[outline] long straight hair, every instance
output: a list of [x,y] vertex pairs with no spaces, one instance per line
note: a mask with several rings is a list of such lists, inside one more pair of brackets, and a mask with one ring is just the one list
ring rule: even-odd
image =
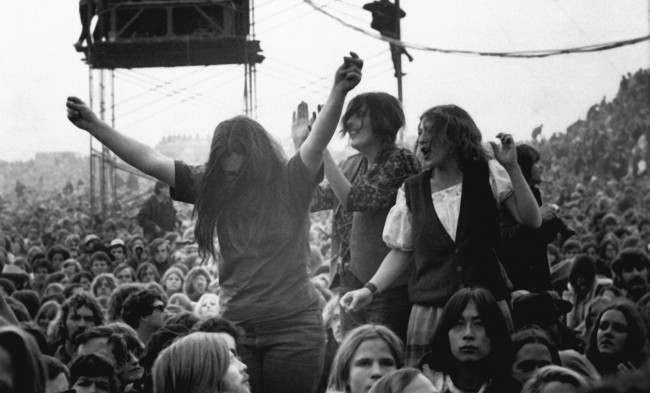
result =
[[0,329],[0,347],[4,349],[10,354],[12,363],[14,370],[14,391],[22,393],[44,393],[46,385],[46,371],[39,348],[33,338],[25,333],[19,328],[12,326],[2,326]]
[[[202,255],[214,255],[215,249],[214,244],[215,232],[220,225],[228,234],[233,246],[239,249],[245,249],[252,244],[280,212],[280,182],[283,168],[286,161],[280,147],[260,124],[246,116],[236,116],[217,125],[213,135],[209,158],[205,166],[205,171],[199,185],[194,213],[197,217],[195,228],[195,236]],[[234,182],[228,184],[220,161],[232,154],[243,155],[243,164]]]
[[460,364],[459,360],[454,357],[451,351],[449,339],[449,332],[458,319],[462,317],[462,313],[470,302],[474,304],[480,316],[484,323],[486,332],[491,342],[491,350],[489,355],[481,361],[487,376],[491,378],[502,378],[510,374],[513,357],[513,346],[505,317],[493,295],[486,289],[479,287],[475,288],[463,288],[459,290],[449,299],[444,308],[434,334],[431,341],[431,356],[424,357],[431,361],[430,365],[432,369],[452,375],[458,368]]
[[196,332],[181,338],[170,346],[164,349],[157,358],[152,368],[153,388],[154,393],[207,393],[222,392],[221,384],[230,364],[230,354],[226,341],[221,335],[213,333]]

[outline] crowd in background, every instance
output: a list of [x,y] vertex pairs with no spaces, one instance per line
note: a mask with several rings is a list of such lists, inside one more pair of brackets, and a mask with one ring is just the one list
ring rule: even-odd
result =
[[[324,157],[326,182],[315,188],[310,207],[309,257],[304,266],[314,290],[325,336],[313,336],[325,347],[317,391],[328,392],[620,392],[650,391],[650,370],[647,365],[650,348],[650,183],[646,166],[650,128],[650,71],[644,70],[624,77],[616,99],[593,106],[586,116],[563,133],[517,146],[518,166],[539,207],[541,222],[527,229],[522,206],[508,217],[506,201],[520,185],[499,182],[499,169],[484,167],[494,185],[483,190],[503,205],[494,220],[500,233],[496,245],[506,279],[503,285],[456,285],[434,301],[430,292],[412,292],[417,281],[409,281],[407,272],[385,285],[380,274],[385,255],[412,253],[418,270],[418,242],[406,245],[403,232],[382,235],[385,220],[405,220],[394,206],[396,197],[412,210],[417,206],[414,181],[403,187],[406,178],[422,176],[421,138],[441,113],[423,114],[421,135],[414,149],[384,148],[377,153],[358,144],[359,153],[337,166]],[[265,388],[248,384],[256,366],[241,361],[238,355],[251,336],[263,341],[263,324],[253,324],[224,317],[231,294],[219,284],[225,261],[218,242],[209,258],[199,251],[191,205],[171,203],[168,186],[157,182],[148,201],[133,200],[102,219],[88,214],[87,194],[72,191],[4,198],[0,214],[0,392],[126,392],[263,392]],[[391,98],[369,95],[351,103],[343,117],[343,124],[353,123],[357,114]],[[428,312],[429,330],[424,340],[408,321]],[[366,306],[354,307],[344,298],[349,292],[371,297]],[[356,261],[359,255],[376,258],[370,269]],[[495,159],[510,171],[510,163],[495,150]],[[299,365],[295,370],[285,370],[288,379],[300,377]],[[296,135],[297,150],[307,136]],[[434,309],[410,307],[428,302]],[[469,266],[486,275],[493,271]],[[466,179],[475,170],[464,167]],[[359,138],[351,127],[350,139]],[[390,113],[391,103],[381,111]]]

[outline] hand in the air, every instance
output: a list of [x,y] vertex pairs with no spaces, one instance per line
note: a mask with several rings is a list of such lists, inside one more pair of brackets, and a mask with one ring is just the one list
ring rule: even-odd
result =
[[363,62],[356,53],[350,51],[350,56],[344,57],[344,62],[337,70],[335,75],[334,88],[340,88],[345,93],[353,89],[361,80],[361,71],[363,66]]
[[518,165],[517,160],[516,146],[513,138],[511,134],[500,133],[496,136],[500,141],[501,145],[500,146],[493,142],[490,142],[491,147],[492,147],[495,159],[507,170],[513,168]]
[[301,102],[298,106],[296,111],[293,112],[292,119],[292,125],[291,134],[294,145],[296,149],[300,147],[309,134],[310,130],[311,123],[309,117],[309,112],[307,103]]
[[68,119],[77,127],[88,131],[93,125],[98,123],[100,121],[95,114],[83,101],[76,97],[68,97],[66,102],[67,114]]

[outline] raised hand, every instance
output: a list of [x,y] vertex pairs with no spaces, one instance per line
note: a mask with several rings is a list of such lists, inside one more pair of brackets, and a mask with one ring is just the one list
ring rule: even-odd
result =
[[299,148],[307,137],[310,131],[311,123],[314,121],[310,121],[309,116],[309,112],[307,103],[301,102],[298,106],[296,111],[293,112],[292,121],[292,126],[291,133],[292,139],[296,148]]
[[493,142],[489,142],[493,150],[495,159],[501,164],[504,168],[509,169],[513,168],[518,165],[517,160],[516,146],[513,138],[511,134],[500,133],[496,136],[500,140],[501,146],[500,146]]
[[68,97],[66,102],[67,114],[68,119],[77,127],[88,131],[94,125],[101,122],[95,114],[83,101],[76,97]]
[[354,88],[361,80],[361,71],[363,66],[363,62],[356,53],[350,51],[350,56],[344,57],[344,62],[337,70],[335,76],[334,87],[341,89],[343,93],[346,93]]

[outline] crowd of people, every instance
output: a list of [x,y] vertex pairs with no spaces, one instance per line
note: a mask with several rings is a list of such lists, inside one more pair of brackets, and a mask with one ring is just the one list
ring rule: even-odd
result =
[[[240,115],[216,126],[207,162],[199,167],[172,160],[103,123],[82,101],[71,96],[66,103],[69,121],[97,138],[123,160],[155,178],[154,194],[136,211],[98,220],[90,215],[83,195],[72,192],[29,202],[6,199],[0,213],[0,392],[38,393],[85,392],[130,393],[232,392],[381,393],[635,392],[650,391],[649,344],[650,320],[650,183],[642,165],[625,164],[625,173],[600,164],[596,154],[574,154],[575,137],[586,143],[626,133],[627,147],[637,147],[636,163],[645,160],[642,140],[650,131],[646,70],[625,78],[615,102],[602,103],[566,135],[525,144],[504,133],[488,144],[469,114],[457,105],[437,105],[421,114],[416,145],[410,149],[396,145],[396,135],[406,121],[398,99],[382,92],[358,94],[344,103],[361,78],[363,61],[352,52],[336,71],[331,92],[318,114],[311,117],[305,103],[298,106],[291,132],[297,152],[287,160],[278,144],[258,122]],[[337,164],[326,148],[339,124],[356,153]]]

